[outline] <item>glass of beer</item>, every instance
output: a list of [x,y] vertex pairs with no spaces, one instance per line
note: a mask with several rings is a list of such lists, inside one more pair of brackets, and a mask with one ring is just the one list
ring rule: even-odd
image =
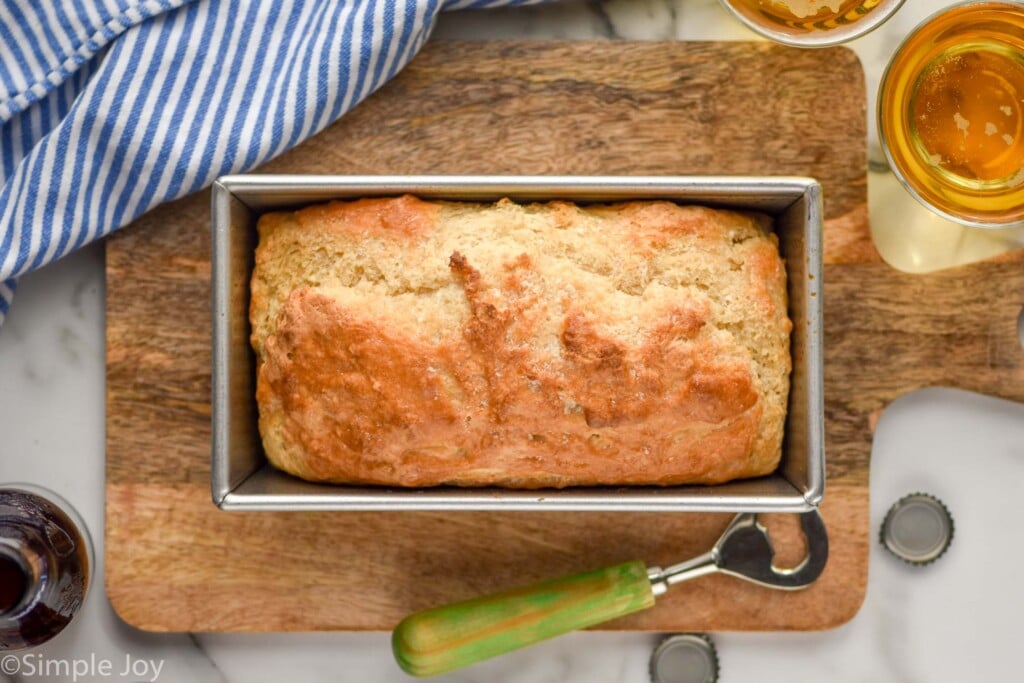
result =
[[1016,2],[974,1],[953,6],[933,16],[916,28],[898,49],[883,76],[878,99],[878,133],[892,170],[911,194],[937,214],[964,225],[974,227],[1016,227],[1024,225],[1024,4]]
[[839,44],[864,35],[882,24],[899,9],[905,0],[721,0],[724,6],[743,23],[762,36],[780,43],[802,47],[823,47]]
[[87,527],[72,506],[52,491],[28,484],[0,484],[0,652],[34,646],[50,640],[64,629],[81,608],[93,578],[93,550]]

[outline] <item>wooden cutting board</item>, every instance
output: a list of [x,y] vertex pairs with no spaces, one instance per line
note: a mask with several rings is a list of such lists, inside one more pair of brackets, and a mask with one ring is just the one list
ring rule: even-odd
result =
[[[769,45],[737,43],[491,42],[432,44],[392,82],[331,128],[260,170],[270,172],[364,174],[797,174],[818,177],[825,190],[826,399],[828,484],[823,509],[833,547],[828,568],[817,584],[800,593],[775,592],[724,577],[709,577],[674,588],[654,609],[609,624],[614,629],[701,630],[821,629],[839,625],[854,616],[865,596],[869,548],[875,536],[868,526],[868,472],[872,423],[889,400],[921,386],[948,385],[1024,400],[1024,358],[1016,335],[1016,317],[1024,300],[1024,253],[926,276],[903,275],[883,263],[871,243],[866,211],[865,88],[855,54],[843,49],[804,51]],[[107,241],[107,463],[106,568],[109,597],[121,617],[139,628],[165,631],[388,630],[411,611],[545,578],[638,558],[663,566],[706,550],[730,519],[730,515],[553,513],[232,513],[216,510],[210,499],[210,278],[209,195],[203,192],[155,210]],[[779,535],[790,554],[793,524]]]

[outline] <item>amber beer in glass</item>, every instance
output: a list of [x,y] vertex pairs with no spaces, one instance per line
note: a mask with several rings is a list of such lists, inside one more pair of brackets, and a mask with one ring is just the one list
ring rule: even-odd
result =
[[965,225],[977,227],[1015,227],[1024,224],[1024,2],[970,2],[952,7],[926,20],[903,43],[888,66],[879,91],[879,136],[894,172],[913,195],[938,214]]
[[753,30],[775,41],[803,47],[818,47],[838,44],[862,36],[882,24],[903,4],[904,0],[722,0],[723,4],[738,18]]

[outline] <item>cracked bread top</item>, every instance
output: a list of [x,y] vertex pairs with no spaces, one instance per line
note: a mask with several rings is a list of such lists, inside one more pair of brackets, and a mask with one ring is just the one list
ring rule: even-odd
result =
[[656,200],[581,207],[568,202],[487,204],[431,201],[406,196],[330,203],[262,216],[251,288],[252,344],[257,356],[259,425],[267,457],[277,468],[313,481],[404,486],[454,485],[529,488],[589,485],[715,483],[772,473],[780,457],[791,367],[784,264],[765,218]]

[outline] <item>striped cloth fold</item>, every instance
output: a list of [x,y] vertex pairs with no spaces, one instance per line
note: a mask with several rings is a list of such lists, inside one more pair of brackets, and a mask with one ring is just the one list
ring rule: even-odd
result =
[[0,324],[10,308],[17,278],[123,226],[157,204],[197,191],[221,175],[252,169],[321,130],[364,99],[401,69],[421,48],[441,11],[539,3],[543,0],[85,0],[0,0]]

